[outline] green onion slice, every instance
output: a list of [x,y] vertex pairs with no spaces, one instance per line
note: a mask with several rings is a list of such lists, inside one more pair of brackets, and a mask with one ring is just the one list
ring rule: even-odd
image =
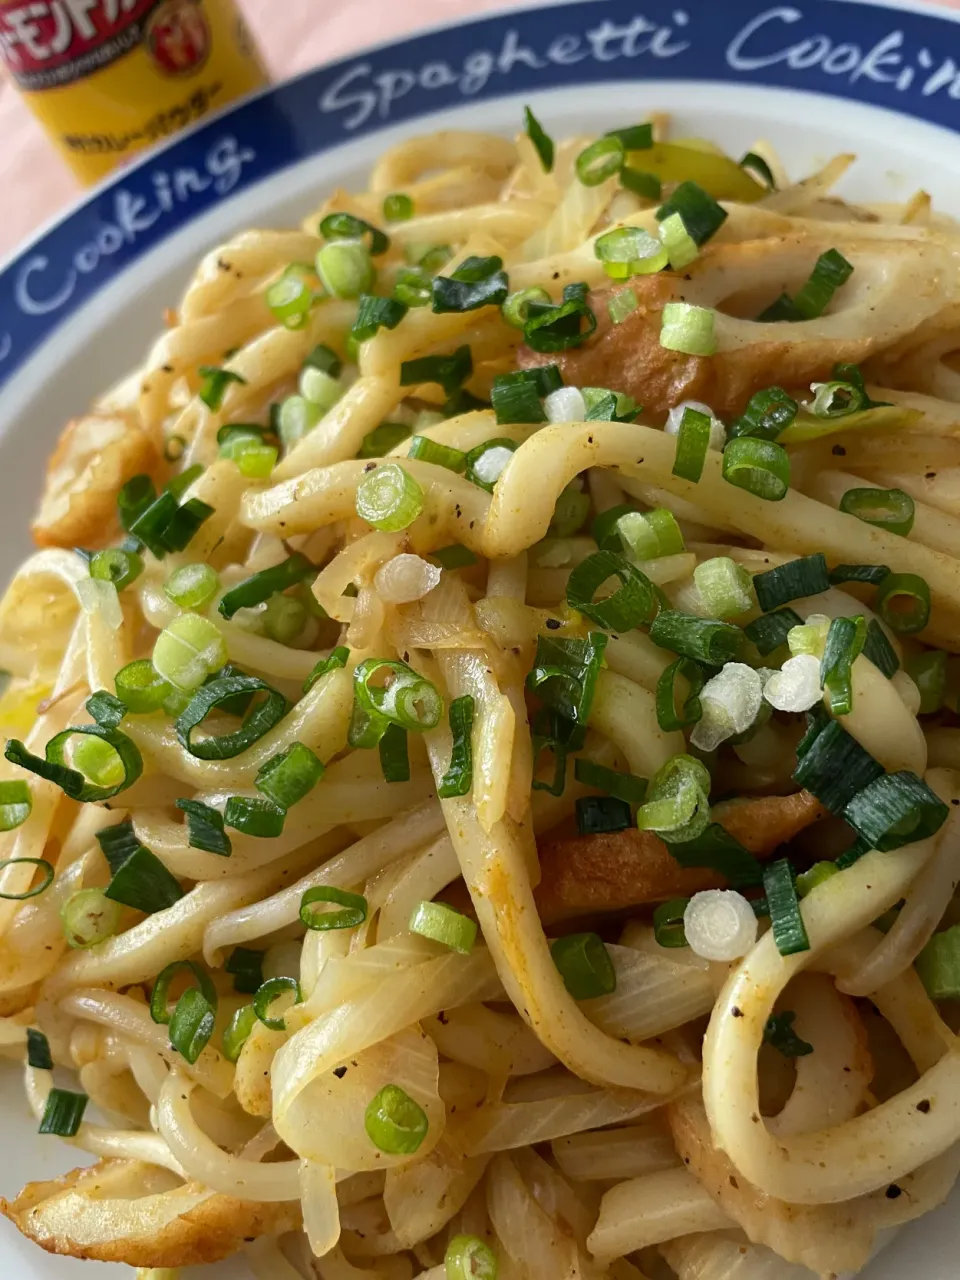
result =
[[726,481],[765,500],[780,501],[785,497],[790,485],[791,471],[789,455],[783,447],[771,441],[741,436],[729,441],[722,455],[722,474]]
[[655,941],[661,946],[667,948],[676,948],[688,946],[684,926],[684,914],[690,898],[675,898],[659,905],[654,909],[653,920]]
[[702,245],[716,233],[727,217],[727,213],[718,202],[694,181],[684,181],[678,185],[670,197],[656,212],[657,221],[661,223],[673,214],[679,214],[688,233],[697,245]]
[[[566,594],[567,603],[605,629],[620,632],[651,623],[656,616],[660,606],[658,595],[653,583],[634,565],[622,555],[611,551],[598,551],[581,562],[569,575]],[[598,602],[594,600],[597,592],[611,578],[619,580],[620,586],[612,595]]]
[[188,1063],[194,1064],[212,1037],[215,1027],[216,1004],[211,1004],[197,988],[189,988],[181,997],[170,1019],[169,1028],[170,1043]]
[[449,396],[469,379],[473,372],[472,352],[469,345],[462,345],[450,355],[435,355],[402,362],[400,385],[406,387],[431,382],[438,383]]
[[650,638],[659,646],[687,658],[713,666],[720,666],[735,659],[739,654],[743,638],[742,630],[732,624],[710,619],[703,619],[677,611],[663,610],[657,615],[650,628]]
[[175,570],[164,585],[164,592],[171,601],[184,608],[195,609],[201,607],[209,601],[219,588],[219,576],[215,570],[205,563],[183,565]]
[[372,256],[379,256],[387,252],[390,246],[390,240],[386,234],[366,221],[354,215],[343,212],[335,212],[324,217],[319,224],[319,234],[325,239],[335,241],[345,239],[349,240],[362,239],[369,235],[368,249]]
[[19,827],[28,817],[32,809],[32,798],[28,782],[21,780],[0,781],[0,831],[6,832]]
[[449,719],[452,741],[452,749],[449,767],[438,785],[438,796],[442,799],[464,796],[470,793],[473,782],[472,730],[475,713],[475,698],[471,695],[464,695],[454,699],[449,706]]
[[[582,745],[607,640],[603,632],[591,632],[586,639],[539,636],[534,664],[526,680],[527,688],[536,693],[548,709],[567,722],[564,748],[577,749]],[[556,725],[546,740],[551,742],[556,740]]]
[[286,811],[266,797],[233,796],[227,800],[224,810],[224,825],[256,838],[273,838],[281,834],[284,826]]
[[528,318],[523,331],[526,344],[537,353],[553,353],[577,347],[583,344],[597,328],[596,316],[586,301],[587,285],[576,283],[565,286],[563,292],[563,301],[557,306],[531,304]]
[[[667,732],[688,728],[702,719],[702,707],[699,696],[706,679],[704,672],[698,663],[686,657],[681,657],[663,670],[658,680],[656,690],[656,711],[658,723],[661,729]],[[688,682],[688,692],[678,708],[677,680],[682,678]]]
[[662,270],[668,263],[668,251],[662,242],[642,228],[625,226],[616,228],[599,236],[594,242],[595,256],[602,262],[605,273],[612,279],[623,280],[635,275],[651,274]]
[[887,678],[891,678],[899,670],[900,662],[896,653],[879,623],[873,618],[867,626],[862,652]]
[[27,1059],[29,1067],[42,1070],[52,1070],[54,1066],[48,1039],[45,1034],[33,1028],[28,1028],[26,1033],[27,1039]]
[[41,1134],[53,1134],[66,1138],[75,1137],[80,1128],[85,1110],[89,1100],[86,1094],[55,1088],[49,1093],[38,1131]]
[[229,1062],[236,1063],[244,1045],[251,1035],[258,1020],[252,1003],[237,1008],[223,1034],[223,1055]]
[[120,907],[107,897],[101,888],[89,888],[76,891],[62,906],[59,913],[68,945],[74,949],[86,949],[116,934],[120,921]]
[[828,696],[832,714],[839,716],[848,715],[852,709],[853,700],[851,680],[852,664],[862,649],[866,636],[864,617],[860,615],[854,618],[836,618],[831,621],[821,662],[820,681]]
[[763,868],[754,855],[750,852],[720,824],[715,822],[710,824],[698,835],[682,843],[673,842],[670,846],[670,851],[678,863],[684,868],[707,867],[721,875],[735,888],[757,887],[763,882]]
[[149,659],[141,659],[133,662],[122,668],[115,677],[115,686],[118,697],[131,713],[148,714],[161,708],[172,692],[172,686],[160,676]]
[[[907,672],[920,691],[920,702],[919,713],[924,715],[936,713],[944,707],[947,683],[947,655],[944,651],[928,650],[916,655],[906,665]],[[878,661],[871,657],[875,664],[879,666]]]
[[421,487],[414,477],[397,463],[389,463],[377,468],[365,477],[358,486],[356,493],[356,513],[376,529],[389,532],[397,532],[408,527],[421,515],[425,504],[425,496]]
[[943,825],[950,810],[921,779],[910,771],[898,771],[877,777],[850,799],[843,813],[844,818],[870,848],[889,851],[931,836]]
[[770,611],[793,600],[814,596],[828,590],[830,585],[825,558],[821,552],[813,555],[797,558],[773,569],[754,575],[753,583],[761,610]]
[[823,805],[837,816],[841,816],[851,800],[872,782],[883,774],[882,766],[833,719],[825,724],[814,718],[807,735],[797,749],[798,763],[793,776],[798,785],[814,794]]
[[[7,742],[4,755],[8,760],[57,785],[71,798],[82,803],[106,800],[131,786],[142,774],[143,760],[133,741],[117,729],[107,728],[94,724],[69,727],[56,735],[47,743],[44,758],[32,754],[20,740],[12,739]],[[89,781],[79,769],[69,767],[65,762],[67,743],[77,734],[83,739],[95,739],[112,749],[115,755],[109,757],[111,768],[99,775],[111,779],[107,784],[99,785],[94,781]]]
[[713,310],[682,302],[667,302],[663,309],[659,342],[661,347],[693,356],[709,357],[716,353],[715,314]]
[[792,608],[786,607],[762,615],[746,625],[744,631],[749,640],[755,645],[761,656],[767,655],[786,643],[788,633],[793,627],[803,626],[803,620]]
[[454,1237],[448,1245],[444,1259],[444,1266],[447,1280],[497,1280],[498,1264],[496,1256],[491,1248],[479,1237],[460,1234]]
[[55,873],[52,865],[46,859],[26,858],[12,858],[0,860],[0,872],[8,866],[21,864],[32,865],[42,869],[43,879],[40,884],[23,893],[17,894],[5,892],[0,892],[0,899],[4,900],[23,901],[41,895],[53,882]]
[[407,731],[394,724],[388,724],[377,745],[382,774],[386,783],[400,783],[409,781],[411,776],[409,758]]
[[350,338],[358,344],[368,341],[375,337],[380,328],[394,330],[407,314],[408,308],[406,304],[397,298],[386,298],[362,292],[359,299],[357,314],[350,332]]
[[532,286],[510,294],[503,305],[502,312],[505,322],[514,328],[522,330],[529,318],[529,310],[532,303],[549,306],[551,302],[550,296],[546,290],[538,286]]
[[409,923],[409,931],[433,940],[461,954],[470,954],[476,942],[478,927],[475,921],[440,902],[424,901],[418,904],[411,915]]
[[524,127],[527,134],[536,151],[544,172],[550,173],[553,168],[555,152],[554,142],[545,132],[529,106],[524,106]]
[[[233,758],[243,752],[283,718],[287,709],[286,699],[280,692],[257,677],[241,675],[216,678],[199,689],[174,723],[178,741],[194,758],[204,760],[220,760]],[[222,707],[237,695],[255,694],[263,691],[267,696],[262,703],[253,705],[244,717],[241,729],[194,743],[192,733],[216,707]]]
[[858,565],[842,564],[829,571],[829,583],[834,584],[840,584],[848,582],[858,582],[873,585],[880,585],[891,572],[888,566],[862,564]]
[[502,270],[502,260],[495,256],[484,258],[473,256],[468,258],[449,276],[436,275],[432,282],[432,310],[436,313],[461,313],[481,308],[488,305],[501,305],[506,301],[509,291],[508,275]]
[[484,442],[468,452],[465,459],[466,479],[487,491],[492,493],[497,481],[509,462],[512,454],[518,447],[514,440],[504,437],[500,437]]
[[616,974],[608,951],[601,938],[595,933],[568,934],[551,943],[551,956],[568,992],[574,999],[583,1000],[610,994],[616,989]]
[[599,185],[620,171],[625,161],[625,152],[623,144],[619,138],[613,135],[608,135],[597,140],[580,152],[575,163],[575,171],[580,182],[585,186],[591,187]]
[[796,1015],[794,1011],[784,1011],[769,1017],[764,1027],[763,1040],[772,1046],[784,1057],[793,1059],[810,1054],[815,1048],[794,1032],[793,1025]]
[[143,559],[137,552],[116,548],[97,551],[90,560],[90,574],[92,578],[112,583],[119,592],[136,580],[143,571]]
[[188,842],[190,847],[222,856],[232,856],[232,844],[224,829],[224,817],[219,811],[200,801],[189,799],[177,799],[175,803],[177,808],[187,814]]
[[169,1004],[169,991],[175,977],[179,974],[190,974],[195,981],[196,987],[205,998],[211,1007],[216,1008],[218,1001],[216,989],[209,975],[194,962],[187,960],[173,962],[166,966],[157,977],[151,996],[150,1011],[152,1020],[159,1024],[169,1024],[174,1009]]
[[869,524],[895,534],[908,535],[914,526],[915,506],[913,499],[901,489],[850,488],[842,496],[839,506],[840,511],[852,515]]
[[633,805],[643,804],[648,786],[646,780],[631,774],[612,770],[584,757],[578,757],[575,761],[575,774],[576,780],[587,786],[591,786],[603,791],[608,795]]
[[960,924],[933,935],[917,957],[915,967],[927,993],[934,1000],[954,1000],[960,998]]
[[289,809],[305,797],[321,779],[325,771],[324,766],[314,752],[300,742],[294,742],[290,747],[269,759],[256,774],[255,785],[270,800],[283,809]]
[[[361,895],[331,886],[317,886],[304,892],[302,896],[299,913],[301,922],[311,931],[324,931],[356,928],[367,919],[368,905],[366,898]],[[317,903],[334,904],[342,909],[332,911],[316,910],[312,909]]]
[[426,1114],[416,1101],[397,1085],[389,1084],[383,1087],[370,1102],[365,1112],[365,1129],[370,1140],[379,1150],[391,1155],[414,1154],[422,1144],[428,1132],[429,1124]]
[[630,804],[611,796],[589,796],[577,798],[575,808],[577,828],[580,835],[600,834],[627,830],[633,826]]
[[763,874],[764,889],[769,908],[774,939],[780,954],[786,956],[809,950],[810,944],[799,907],[791,864],[787,859],[781,859],[765,867]]
[[[352,745],[374,746],[380,740],[387,724],[391,723],[409,731],[422,732],[436,727],[443,713],[443,701],[434,685],[403,662],[384,659],[368,659],[358,665],[354,673],[354,690],[356,706],[362,714],[370,718],[375,725],[373,741],[352,743]],[[389,684],[376,685],[371,682],[382,673],[391,678]]]
[[536,387],[533,382],[526,380],[516,380],[509,375],[495,377],[491,391],[491,402],[499,425],[528,424],[537,424],[546,422],[547,418]]
[[797,403],[782,387],[772,386],[754,394],[748,403],[744,413],[730,425],[730,439],[749,437],[773,441],[795,421],[799,407]]
[[383,203],[383,211],[385,219],[389,222],[410,220],[414,215],[414,202],[409,196],[403,193],[392,193],[385,197]]
[[466,466],[466,452],[444,445],[423,436],[416,435],[411,438],[407,456],[439,466],[457,473],[462,473]]
[[201,365],[198,370],[202,380],[198,394],[201,400],[214,412],[219,411],[228,385],[232,383],[246,385],[247,380],[236,372],[215,366],[209,366]]
[[263,983],[262,967],[265,952],[238,946],[232,952],[225,965],[225,971],[234,976],[234,988],[238,993],[254,994]]
[[258,1019],[271,1030],[286,1030],[285,1017],[270,1017],[270,1010],[274,1001],[290,993],[294,996],[293,1004],[302,1003],[302,996],[299,984],[294,978],[281,976],[270,979],[263,983],[254,995],[253,1007]]
[[908,573],[889,573],[882,582],[877,592],[876,607],[882,619],[891,629],[899,634],[914,634],[923,630],[929,621],[931,602],[929,586],[924,579],[917,575]]
[[698,482],[701,477],[708,449],[711,430],[711,420],[707,415],[689,407],[684,410],[678,430],[675,461],[672,469],[672,473],[692,482]]

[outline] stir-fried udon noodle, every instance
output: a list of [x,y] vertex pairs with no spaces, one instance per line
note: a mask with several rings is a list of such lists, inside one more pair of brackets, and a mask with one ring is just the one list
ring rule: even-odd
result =
[[666,119],[556,143],[531,115],[518,139],[453,132],[408,140],[382,156],[364,193],[334,192],[299,231],[245,231],[207,256],[142,368],[66,427],[51,459],[28,558],[0,605],[0,662],[11,672],[0,710],[7,747],[0,789],[0,1047],[21,1063],[37,1126],[98,1159],[60,1180],[32,1184],[2,1209],[21,1231],[50,1251],[162,1270],[237,1255],[261,1278],[515,1280],[796,1280],[859,1270],[890,1231],[942,1202],[960,1171],[960,1050],[948,1020],[960,990],[960,665],[960,365],[960,235],[921,193],[903,205],[857,206],[830,194],[852,156],[795,183],[764,142],[737,163],[703,139],[669,139]]

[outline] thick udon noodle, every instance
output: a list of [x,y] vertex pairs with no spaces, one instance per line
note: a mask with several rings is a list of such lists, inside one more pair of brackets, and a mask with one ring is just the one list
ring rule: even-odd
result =
[[[953,816],[932,836],[889,852],[872,852],[815,888],[801,905],[810,949],[783,957],[767,927],[744,959],[727,964],[656,944],[647,910],[604,926],[617,992],[579,1004],[555,967],[537,905],[538,837],[569,817],[587,789],[570,774],[561,797],[530,788],[534,756],[524,681],[544,626],[569,627],[567,576],[595,547],[590,538],[549,536],[557,498],[579,476],[597,514],[621,503],[674,510],[687,538],[684,552],[644,566],[676,608],[689,608],[695,565],[724,554],[754,573],[813,552],[923,576],[934,605],[922,641],[956,652],[960,603],[960,406],[959,234],[923,198],[867,211],[829,197],[850,156],[791,186],[772,150],[756,143],[780,187],[753,203],[737,203],[687,276],[686,301],[716,309],[717,368],[740,361],[756,391],[819,357],[865,362],[871,397],[906,412],[900,422],[791,446],[794,486],[776,503],[727,484],[712,450],[698,483],[678,476],[663,418],[510,426],[480,408],[418,426],[419,435],[463,452],[508,434],[518,445],[491,493],[431,460],[403,463],[425,493],[425,513],[400,533],[374,530],[356,515],[357,487],[382,460],[360,456],[369,433],[443,400],[436,384],[401,387],[401,362],[471,345],[471,392],[487,399],[493,376],[513,368],[521,335],[492,307],[443,315],[421,306],[362,345],[342,396],[260,482],[218,452],[217,433],[229,423],[265,422],[319,342],[342,354],[358,303],[327,298],[294,330],[273,319],[264,291],[292,263],[311,262],[320,246],[316,214],[298,231],[246,231],[206,257],[142,370],[94,407],[122,426],[100,449],[104,458],[155,458],[173,442],[204,469],[186,493],[214,509],[186,549],[147,566],[119,600],[83,591],[87,563],[55,535],[20,568],[1,607],[0,653],[14,677],[0,705],[3,729],[36,753],[71,722],[180,612],[162,586],[178,565],[208,562],[230,586],[300,550],[319,568],[313,590],[331,620],[297,648],[203,607],[224,638],[231,663],[279,688],[295,705],[277,725],[232,759],[198,760],[179,742],[167,715],[126,716],[121,727],[144,756],[144,776],[108,805],[80,804],[35,776],[28,820],[4,836],[0,893],[23,894],[34,882],[33,857],[55,864],[52,887],[30,900],[0,899],[0,1048],[23,1060],[28,1027],[38,1027],[99,1110],[69,1141],[104,1160],[95,1174],[30,1188],[7,1212],[45,1248],[148,1267],[181,1266],[243,1249],[256,1275],[293,1280],[312,1265],[323,1280],[443,1278],[446,1244],[461,1233],[488,1241],[507,1280],[642,1279],[640,1267],[670,1267],[681,1280],[791,1279],[861,1268],[882,1232],[939,1204],[960,1170],[960,1050],[912,965],[954,904],[960,845]],[[409,193],[416,214],[394,224],[381,272],[390,281],[409,246],[452,245],[446,275],[471,254],[501,256],[513,289],[606,283],[593,241],[610,223],[656,230],[653,205],[609,180],[587,188],[573,170],[586,138],[559,143],[554,172],[544,174],[530,140],[451,132],[403,142],[380,159],[363,194],[334,193],[322,207],[381,222],[384,195]],[[355,667],[367,657],[405,660],[450,699],[474,698],[472,792],[437,800],[452,748],[446,719],[410,743],[410,780],[386,784],[375,751],[348,748]],[[654,690],[673,656],[636,631],[609,639],[584,754],[648,778],[686,743],[658,726]],[[946,801],[960,801],[960,730],[917,718],[917,688],[858,657],[846,730],[888,770],[913,769]],[[120,932],[85,951],[68,948],[58,913],[73,893],[109,880],[96,833],[126,820],[187,891],[154,915],[125,912]],[[188,796],[220,809],[229,795],[251,795],[261,765],[301,741],[329,767],[273,840],[234,832],[231,858],[189,847],[175,799]],[[190,959],[209,967],[219,996],[216,1034],[191,1064],[149,1013],[149,987],[167,964]],[[257,1021],[234,1066],[220,1050],[222,1030],[244,1001],[223,965],[236,946],[265,950],[264,975],[298,977],[302,996],[279,1031]],[[835,247],[855,269],[823,317],[775,328],[724,304],[737,294],[772,296]],[[740,750],[734,792],[791,790],[796,717],[777,717]],[[50,479],[76,484],[71,514],[104,544],[120,484],[136,467],[77,464],[66,450]],[[365,1132],[366,1104],[388,1082],[417,1100],[429,1125],[416,1154],[385,1154]],[[454,893],[463,877],[481,933],[464,955],[408,930],[417,903]],[[410,551],[424,558],[457,542],[477,560],[404,604],[383,591],[382,567]],[[848,488],[901,488],[917,502],[913,531],[904,538],[836,510]],[[364,894],[369,912],[359,928],[316,933],[300,924],[301,896],[320,885]],[[796,1013],[795,1031],[816,1051],[779,1068],[760,1047],[774,1005]],[[844,584],[790,604],[801,615],[872,616],[869,593]],[[237,374],[214,409],[199,394],[205,364]],[[27,1101],[39,1119],[51,1090],[51,1072],[26,1066]],[[323,650],[318,635],[350,655],[300,694]],[[902,902],[885,935],[872,924]]]

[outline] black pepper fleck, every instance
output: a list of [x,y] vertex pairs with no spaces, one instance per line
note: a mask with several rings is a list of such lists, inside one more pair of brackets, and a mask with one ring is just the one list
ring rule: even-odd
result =
[[744,1016],[742,1010],[738,1007],[734,1006],[732,1009],[732,1016],[735,1018],[741,1018]]
[[888,1200],[896,1200],[902,1193],[902,1189],[895,1184],[891,1184],[886,1190],[885,1195]]
[[842,457],[846,456],[846,449],[841,445],[837,444],[833,446],[831,451],[833,455]]
[[930,1113],[931,1108],[931,1102],[927,1099],[923,1099],[917,1105],[916,1110],[924,1114]]
[[334,1069],[333,1073],[338,1079],[342,1079],[346,1075],[348,1068],[345,1066],[341,1066]]
[[559,619],[548,618],[545,623],[546,629],[554,630],[558,629],[563,625]]

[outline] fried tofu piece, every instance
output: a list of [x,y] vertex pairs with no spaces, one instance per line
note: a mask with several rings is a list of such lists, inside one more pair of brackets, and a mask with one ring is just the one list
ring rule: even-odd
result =
[[[633,828],[619,832],[580,836],[572,823],[566,823],[543,836],[538,843],[542,879],[534,892],[542,921],[547,924],[590,913],[619,910],[725,886],[723,878],[707,868],[682,868],[670,852],[669,847],[652,833]],[[803,791],[787,796],[758,797],[716,806],[713,818],[755,855],[764,857],[827,814],[811,793]]]

